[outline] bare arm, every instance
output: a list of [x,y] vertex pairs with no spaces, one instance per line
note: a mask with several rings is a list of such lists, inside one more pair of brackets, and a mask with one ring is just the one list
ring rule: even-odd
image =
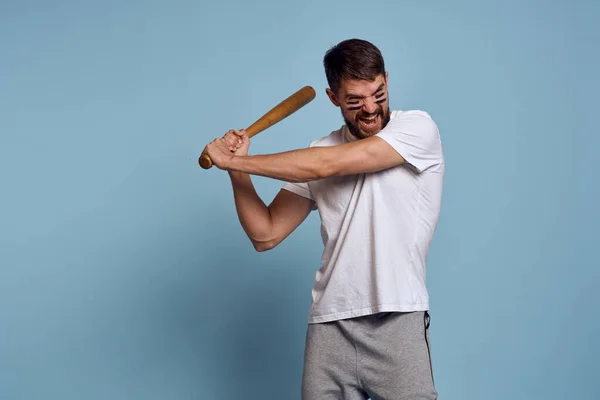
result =
[[256,192],[249,175],[237,172],[229,172],[233,188],[236,208],[241,225],[257,251],[265,251],[274,248],[288,236],[304,221],[311,211],[313,201],[285,190],[280,191],[268,207]]
[[221,169],[268,177],[290,182],[306,182],[330,177],[380,171],[400,165],[407,162],[421,170],[441,159],[441,153],[438,128],[434,121],[422,112],[407,112],[404,116],[396,118],[375,136],[338,145],[320,147],[316,146],[273,154],[251,156],[243,155],[232,155],[221,140],[217,139],[207,146],[207,150],[214,164]]
[[[248,174],[240,172],[230,171],[229,175],[231,180],[237,214],[240,222],[244,230],[257,251],[265,251],[275,247],[303,222],[310,212],[313,205],[313,201],[285,190],[281,190],[268,207],[258,195]],[[223,146],[222,150],[237,157],[247,156],[249,145],[249,139],[243,130],[231,130],[218,142]]]
[[377,137],[372,137],[365,139],[335,146],[313,147],[274,154],[240,157],[233,157],[230,162],[225,165],[224,169],[269,177],[291,182],[305,182],[335,176],[377,171],[393,167],[404,162],[404,158],[386,142]]
[[272,178],[290,182],[304,182],[336,176],[382,170],[404,163],[403,157],[386,142],[378,137],[373,137],[335,146],[312,147],[273,154],[250,156],[234,156],[229,153],[226,146],[217,139],[207,147],[214,164],[221,169]]

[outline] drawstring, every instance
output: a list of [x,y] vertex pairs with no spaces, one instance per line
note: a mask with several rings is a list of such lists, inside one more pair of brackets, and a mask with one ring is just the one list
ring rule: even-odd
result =
[[429,314],[427,310],[424,313],[424,335],[427,347],[429,358],[430,368],[432,380],[435,386],[435,383],[433,373],[431,355],[429,342],[428,339],[427,330],[429,329],[430,323],[430,319],[431,319]]

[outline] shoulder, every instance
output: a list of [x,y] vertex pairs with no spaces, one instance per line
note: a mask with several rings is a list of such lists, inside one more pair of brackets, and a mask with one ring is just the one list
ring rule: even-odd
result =
[[402,124],[405,126],[413,126],[416,128],[420,127],[427,130],[433,130],[439,133],[438,127],[436,123],[432,117],[427,111],[419,110],[393,110],[391,113],[390,122],[392,126]]
[[378,136],[399,135],[403,137],[421,141],[425,141],[440,142],[440,132],[437,124],[428,112],[421,110],[393,110],[390,116],[390,120],[386,126],[379,132]]
[[433,166],[443,163],[443,154],[441,141],[438,127],[436,123],[428,112],[420,110],[412,110],[406,111],[394,110],[391,114],[389,123],[380,131],[376,135],[394,148],[410,164],[416,167],[419,171],[423,171]]

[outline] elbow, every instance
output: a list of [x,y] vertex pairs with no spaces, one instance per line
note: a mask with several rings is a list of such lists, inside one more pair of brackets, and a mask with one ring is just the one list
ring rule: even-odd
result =
[[253,242],[254,249],[258,252],[265,252],[271,250],[274,246],[271,245],[267,243],[259,242]]
[[332,161],[327,161],[325,160],[318,164],[314,171],[313,170],[314,179],[318,180],[325,179],[329,177],[339,175],[339,171],[336,163]]
[[315,179],[325,179],[330,177],[343,176],[348,172],[344,171],[346,163],[348,165],[346,153],[335,150],[337,146],[332,146],[330,147],[325,147],[320,155],[318,162],[314,163],[315,167],[314,173],[317,178]]
[[286,178],[285,181],[293,183],[304,183],[318,180],[326,178],[331,176],[331,172],[332,168],[324,163],[313,163],[309,167],[294,175]]
[[335,154],[332,153],[330,149],[324,147],[317,155],[317,156],[297,169],[293,175],[286,177],[285,181],[296,183],[304,183],[327,178],[339,174],[339,162],[335,158]]
[[263,252],[268,251],[276,247],[278,243],[277,242],[273,240],[265,241],[252,240],[252,242],[254,249],[258,252]]

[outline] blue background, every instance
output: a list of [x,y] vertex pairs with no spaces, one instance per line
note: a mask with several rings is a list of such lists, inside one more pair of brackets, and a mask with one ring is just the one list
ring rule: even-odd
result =
[[[322,55],[332,45],[351,36],[371,40],[382,49],[390,72],[390,98],[393,109],[426,109],[439,124],[448,166],[442,214],[428,263],[434,368],[441,399],[537,399],[600,398],[596,366],[600,356],[597,285],[600,278],[598,255],[598,128],[600,5],[592,1],[318,1],[61,1],[3,1],[0,6],[0,266],[0,398],[8,400],[39,399],[299,399],[305,329],[312,281],[321,256],[318,215],[314,213],[283,244],[269,252],[256,254],[238,223],[228,177],[220,170],[202,171],[196,160],[207,142],[231,128],[244,128],[271,107],[304,85],[313,85],[318,97],[302,110],[252,139],[251,153],[269,153],[302,147],[342,125],[340,114],[326,99]],[[255,177],[256,188],[267,204],[279,190],[280,182]]]

